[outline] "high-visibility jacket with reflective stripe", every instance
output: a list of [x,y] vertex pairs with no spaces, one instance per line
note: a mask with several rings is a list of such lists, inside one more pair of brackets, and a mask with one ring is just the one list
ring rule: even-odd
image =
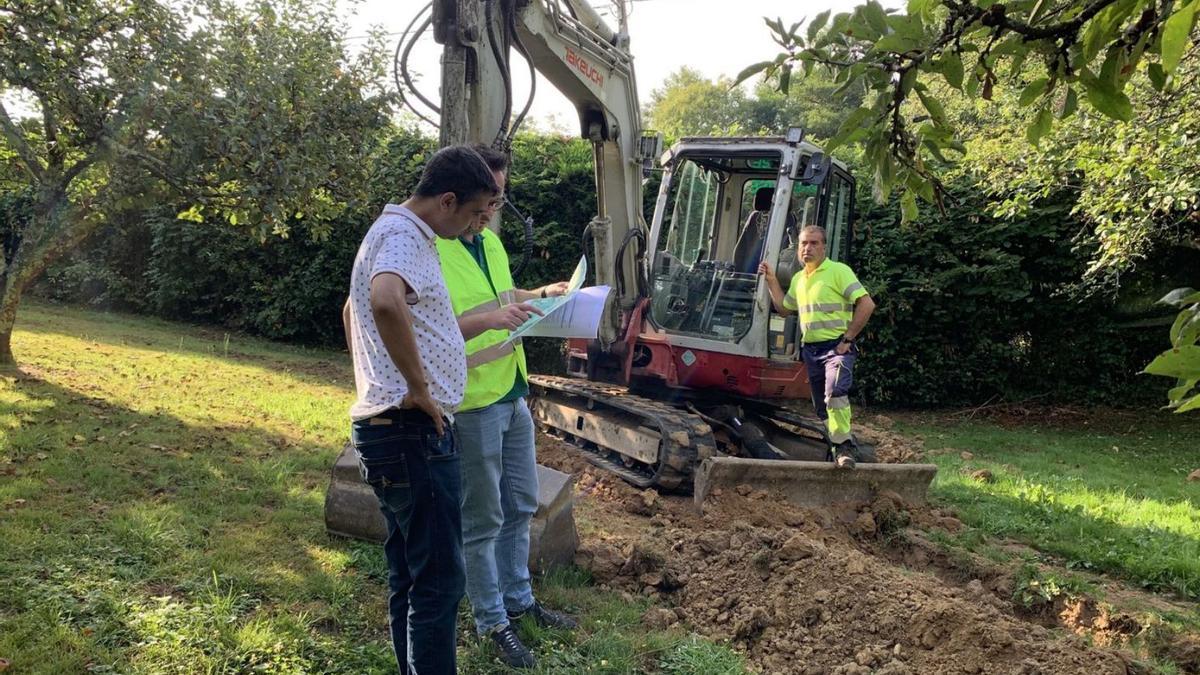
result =
[[[516,301],[507,254],[497,235],[486,228],[480,235],[491,283],[478,263],[461,241],[438,238],[437,245],[443,274],[455,315],[460,318],[494,310]],[[512,390],[518,373],[527,378],[525,356],[519,339],[504,345],[510,333],[506,330],[487,330],[466,342],[468,377],[463,401],[457,410],[467,411],[481,408],[496,402]]]
[[854,302],[868,294],[851,269],[847,265],[826,258],[810,275],[801,268],[792,278],[791,285],[784,299],[784,306],[799,313],[799,320],[804,343],[820,342],[839,338],[847,329],[852,318]]

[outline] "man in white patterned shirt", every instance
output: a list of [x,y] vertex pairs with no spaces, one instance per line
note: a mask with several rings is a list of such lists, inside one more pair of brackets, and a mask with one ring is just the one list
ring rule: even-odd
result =
[[448,419],[463,398],[466,381],[466,351],[442,276],[435,238],[454,238],[485,213],[500,191],[485,161],[468,146],[453,146],[441,150],[429,160],[413,196],[401,205],[388,204],[363,239],[353,266],[349,297],[342,312],[346,338],[354,363],[357,399],[350,411],[353,440],[364,480],[373,487],[388,525],[384,548],[389,567],[389,611],[391,632],[399,673],[425,675],[455,673],[456,611],[464,592],[464,567],[461,537],[461,481],[458,445]]

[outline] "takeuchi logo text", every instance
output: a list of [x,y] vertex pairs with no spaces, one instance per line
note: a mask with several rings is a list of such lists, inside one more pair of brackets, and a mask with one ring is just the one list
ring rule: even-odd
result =
[[604,76],[584,58],[577,54],[569,46],[566,49],[565,59],[568,65],[576,69],[588,79],[595,83],[598,86],[603,87]]

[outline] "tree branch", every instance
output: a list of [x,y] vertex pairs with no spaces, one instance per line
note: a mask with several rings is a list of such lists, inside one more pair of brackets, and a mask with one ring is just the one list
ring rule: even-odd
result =
[[58,125],[53,113],[44,93],[39,91],[35,91],[42,112],[47,161],[47,168],[54,171],[61,169],[65,156],[58,142]]
[[0,132],[18,154],[26,169],[35,180],[40,182],[44,179],[45,168],[38,159],[36,155],[25,139],[23,134],[10,117],[4,105],[0,101]]
[[1071,36],[1077,33],[1084,24],[1110,5],[1114,4],[1118,0],[1096,0],[1072,19],[1041,28],[1034,27],[1027,23],[1010,19],[1006,14],[1000,14],[996,25],[1020,34],[1028,41]]
[[77,176],[101,159],[101,149],[98,148],[88,156],[76,162],[64,172],[62,179],[62,183],[64,187],[69,185]]

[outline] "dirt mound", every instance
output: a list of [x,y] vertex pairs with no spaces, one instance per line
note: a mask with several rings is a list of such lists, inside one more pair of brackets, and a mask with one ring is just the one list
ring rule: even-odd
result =
[[[576,562],[591,571],[597,582],[627,594],[652,597],[658,605],[643,618],[648,626],[682,625],[713,640],[728,642],[744,653],[751,668],[766,673],[891,674],[916,673],[1086,673],[1094,675],[1140,672],[1132,660],[1112,650],[1087,645],[1083,637],[1049,629],[1019,614],[1005,598],[1011,597],[1011,581],[1002,570],[938,560],[937,548],[906,536],[911,521],[948,528],[961,525],[952,515],[934,510],[913,510],[895,495],[885,494],[859,513],[797,508],[761,490],[727,490],[712,497],[701,515],[689,497],[649,495],[595,468],[554,439],[539,438],[539,462],[576,475],[578,517],[599,526],[600,534],[584,536]],[[1081,606],[1079,623],[1117,621]]]
[[876,451],[877,461],[887,463],[911,463],[920,461],[923,454],[923,439],[901,436],[892,430],[893,420],[883,415],[870,415],[864,420],[855,420],[855,435],[862,442],[873,445]]

